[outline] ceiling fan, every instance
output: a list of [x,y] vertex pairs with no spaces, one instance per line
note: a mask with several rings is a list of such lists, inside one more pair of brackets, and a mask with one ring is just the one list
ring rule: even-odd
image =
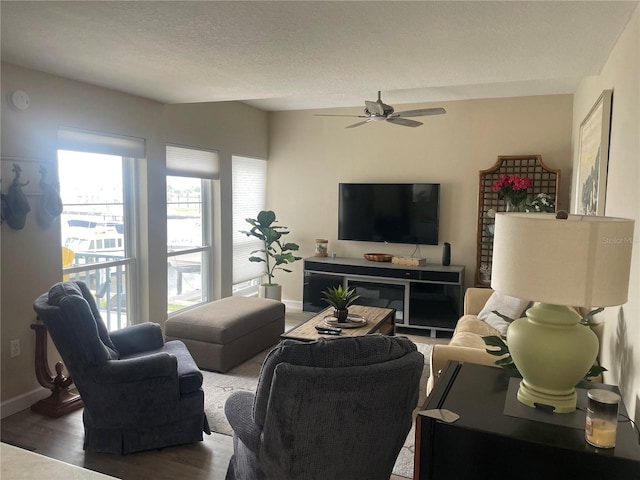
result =
[[412,110],[399,112],[395,112],[393,107],[382,102],[381,97],[381,92],[378,90],[378,97],[377,101],[365,101],[366,108],[364,110],[364,115],[323,115],[319,114],[315,116],[335,116],[344,117],[365,118],[367,119],[350,125],[344,128],[352,128],[360,126],[373,121],[384,121],[402,126],[411,127],[418,127],[424,123],[406,118],[407,117],[414,117],[434,115],[445,114],[446,110],[443,108],[432,108]]

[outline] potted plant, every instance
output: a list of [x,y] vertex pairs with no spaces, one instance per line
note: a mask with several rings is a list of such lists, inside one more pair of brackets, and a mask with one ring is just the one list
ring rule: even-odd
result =
[[492,190],[498,193],[498,199],[502,200],[504,199],[506,203],[506,211],[520,211],[523,202],[526,200],[527,194],[526,190],[532,186],[533,182],[530,178],[516,175],[502,175],[499,179],[494,182],[492,186]]
[[528,196],[524,204],[524,208],[526,213],[533,212],[541,212],[545,213],[554,212],[556,207],[554,198],[550,195],[545,193],[539,193],[534,196]]
[[[283,266],[301,259],[301,257],[295,256],[292,252],[299,250],[299,246],[295,243],[287,242],[283,242],[283,237],[290,233],[285,226],[276,225],[276,214],[272,211],[260,211],[256,219],[248,218],[245,220],[253,227],[248,231],[240,231],[248,236],[257,238],[263,242],[263,248],[252,251],[248,261],[255,262],[265,262],[265,274],[268,279],[267,283],[261,284],[259,290],[260,296],[266,298],[281,299],[281,286],[273,282],[273,279],[275,270],[291,271]],[[263,256],[256,256],[255,253],[261,253]]]
[[335,287],[331,287],[324,291],[323,290],[324,300],[334,308],[334,315],[338,320],[339,323],[343,323],[347,321],[348,315],[348,307],[353,304],[356,300],[360,298],[360,295],[356,295],[356,290],[354,289],[343,288],[342,285]]

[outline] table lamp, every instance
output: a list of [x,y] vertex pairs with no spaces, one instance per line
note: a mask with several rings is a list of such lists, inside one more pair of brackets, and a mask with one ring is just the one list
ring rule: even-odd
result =
[[581,317],[573,307],[593,308],[620,305],[627,301],[634,224],[633,220],[607,217],[572,215],[561,213],[496,213],[491,283],[493,289],[504,294],[534,301],[534,305],[526,311],[526,316],[511,323],[507,331],[507,343],[513,360],[523,378],[518,389],[517,398],[520,402],[531,407],[548,407],[558,414],[575,412],[577,398],[575,386],[586,374],[594,363],[598,352],[598,340],[591,328],[580,323]]

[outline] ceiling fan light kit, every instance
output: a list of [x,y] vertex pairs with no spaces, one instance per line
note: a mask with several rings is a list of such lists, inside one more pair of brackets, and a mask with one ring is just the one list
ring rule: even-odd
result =
[[400,112],[395,112],[393,107],[382,102],[381,97],[381,92],[378,90],[378,97],[377,101],[365,101],[364,115],[327,115],[319,114],[315,116],[336,116],[343,117],[364,118],[365,120],[349,125],[344,128],[352,128],[360,126],[370,122],[381,122],[385,121],[394,124],[407,127],[417,127],[424,124],[420,122],[406,117],[414,117],[436,115],[445,114],[446,110],[440,107],[436,108],[419,109]]

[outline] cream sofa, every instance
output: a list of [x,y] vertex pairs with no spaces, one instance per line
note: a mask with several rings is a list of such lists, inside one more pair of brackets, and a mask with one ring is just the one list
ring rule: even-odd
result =
[[500,335],[498,331],[485,322],[476,318],[493,292],[493,290],[485,288],[468,288],[465,293],[463,315],[458,321],[450,342],[446,345],[434,345],[431,353],[430,366],[430,374],[427,385],[427,394],[429,394],[438,378],[440,372],[444,371],[449,361],[468,362],[491,366],[495,366],[496,357],[487,353],[483,336]]
[[[468,362],[496,367],[495,362],[500,358],[486,352],[486,345],[482,336],[499,336],[500,332],[484,321],[477,319],[479,314],[493,293],[493,289],[472,287],[467,289],[465,294],[463,315],[458,321],[450,342],[446,345],[434,345],[431,355],[430,364],[430,374],[427,385],[427,394],[430,393],[441,372],[444,371],[449,361]],[[602,326],[597,326],[593,330],[601,342]],[[590,380],[602,382],[602,376]]]

